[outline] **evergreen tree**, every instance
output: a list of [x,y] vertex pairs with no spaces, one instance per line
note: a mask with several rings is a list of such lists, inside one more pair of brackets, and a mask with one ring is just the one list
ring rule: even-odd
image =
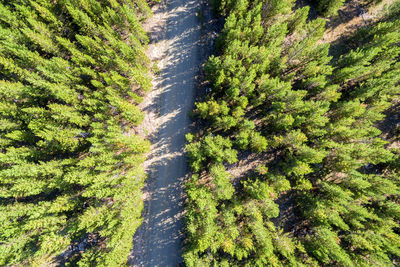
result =
[[[398,231],[399,181],[396,177],[398,154],[385,148],[387,143],[379,137],[380,132],[374,124],[384,118],[384,112],[399,92],[399,21],[393,20],[381,22],[361,30],[357,36],[358,48],[347,52],[334,62],[329,55],[329,45],[320,42],[325,30],[325,21],[321,19],[307,21],[308,7],[292,11],[292,2],[278,3],[271,1],[238,1],[220,2],[221,11],[228,16],[218,42],[219,54],[211,57],[205,66],[207,77],[213,88],[211,96],[196,105],[195,114],[205,121],[208,128],[215,136],[189,136],[187,149],[194,173],[187,185],[191,196],[187,203],[189,241],[184,257],[188,266],[212,265],[233,266],[299,266],[336,265],[344,266],[395,265],[398,260],[400,248]],[[223,154],[231,155],[231,149],[237,151],[239,161],[244,154],[253,160],[250,170],[237,177],[226,168],[234,162]],[[337,10],[344,1],[319,2],[327,10]],[[197,205],[200,194],[205,195],[212,211],[200,209]],[[208,149],[213,138],[222,140],[228,146],[212,150]],[[226,177],[230,177],[234,187],[227,183]],[[212,231],[205,230],[204,220]],[[204,151],[214,151],[206,155]]]
[[[150,89],[148,74],[149,62],[143,51],[148,39],[139,21],[149,15],[149,10],[145,1],[106,1],[88,0],[38,1],[24,0],[20,1],[0,1],[0,144],[1,148],[0,159],[0,265],[38,265],[60,264],[59,258],[66,254],[70,264],[79,265],[119,266],[125,263],[131,247],[132,237],[141,222],[141,212],[143,208],[141,193],[145,178],[141,164],[150,144],[140,136],[127,134],[130,130],[141,122],[143,115],[136,105],[142,100],[138,95]],[[85,248],[80,254],[74,247],[78,243]]]

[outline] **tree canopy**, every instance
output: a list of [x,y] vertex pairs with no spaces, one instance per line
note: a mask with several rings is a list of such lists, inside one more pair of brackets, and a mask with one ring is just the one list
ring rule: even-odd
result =
[[[219,51],[206,62],[205,71],[213,92],[202,102],[196,103],[195,114],[206,122],[208,135],[190,136],[187,149],[194,173],[187,183],[188,200],[186,220],[188,240],[184,256],[187,266],[389,266],[398,264],[400,255],[399,217],[400,213],[398,149],[387,149],[387,142],[380,137],[381,132],[375,124],[385,117],[384,113],[399,93],[400,79],[400,21],[396,19],[382,20],[357,32],[357,47],[333,59],[329,52],[330,44],[321,42],[325,29],[325,19],[308,20],[309,6],[295,9],[293,1],[262,1],[232,0],[228,1],[214,1],[214,8],[227,17],[217,44]],[[233,172],[234,162],[252,158],[250,170],[238,175]],[[328,10],[336,9],[345,1],[318,1]],[[209,157],[203,151],[209,151],[210,140],[221,140]]]
[[135,134],[135,127],[142,122],[143,115],[136,105],[142,101],[143,93],[149,90],[151,85],[148,73],[149,61],[144,53],[148,38],[140,23],[152,13],[144,0],[125,1],[79,0],[36,1],[28,0],[0,1],[0,181],[0,265],[41,265],[63,263],[85,266],[120,266],[126,262],[131,247],[133,234],[141,222],[142,201],[141,192],[145,178],[141,165],[150,142]]

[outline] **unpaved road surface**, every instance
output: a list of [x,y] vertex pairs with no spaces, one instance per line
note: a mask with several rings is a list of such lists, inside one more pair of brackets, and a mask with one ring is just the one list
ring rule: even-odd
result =
[[189,130],[191,121],[188,115],[193,106],[196,83],[195,78],[198,74],[200,61],[199,45],[200,35],[200,20],[195,16],[200,7],[200,0],[166,0],[154,12],[154,18],[149,23],[151,42],[149,49],[149,56],[153,61],[157,60],[162,73],[153,81],[154,89],[145,99],[142,108],[146,113],[143,132],[153,141],[152,150],[145,165],[149,176],[145,190],[145,206],[144,221],[134,238],[132,254],[129,261],[132,266],[176,266],[182,262],[183,220],[183,184],[185,176],[188,172],[187,160],[183,152],[185,144],[185,135]]

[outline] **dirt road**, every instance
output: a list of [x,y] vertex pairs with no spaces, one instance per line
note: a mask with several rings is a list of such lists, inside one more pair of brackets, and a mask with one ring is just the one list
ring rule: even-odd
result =
[[167,0],[161,7],[155,11],[153,22],[150,22],[152,44],[149,48],[149,56],[153,61],[158,60],[161,72],[154,82],[154,91],[149,94],[142,107],[147,113],[144,123],[145,131],[149,135],[153,144],[152,149],[145,166],[149,174],[148,183],[145,189],[146,196],[144,222],[134,237],[133,254],[129,261],[132,266],[176,266],[182,261],[181,257],[183,221],[183,180],[188,171],[187,160],[183,152],[185,144],[185,137],[191,122],[188,116],[188,112],[192,109],[195,90],[195,78],[198,73],[200,60],[199,48],[200,32],[200,23],[196,15],[200,7],[199,0]]

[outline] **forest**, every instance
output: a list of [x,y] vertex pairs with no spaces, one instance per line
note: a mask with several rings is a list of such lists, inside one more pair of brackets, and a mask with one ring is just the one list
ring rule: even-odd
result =
[[[380,18],[358,29],[338,43],[331,43],[323,40],[327,25],[327,18],[337,16],[344,4],[344,0],[281,1],[267,0],[212,0],[215,12],[224,19],[224,25],[217,41],[215,54],[209,58],[204,68],[211,92],[196,104],[194,112],[201,129],[186,135],[188,142],[186,148],[193,174],[186,183],[186,241],[184,259],[187,266],[398,266],[400,262],[400,171],[398,142],[384,138],[389,131],[398,141],[400,125],[390,121],[397,116],[400,78],[400,1],[393,1],[383,10]],[[374,7],[383,1],[362,1],[366,6]],[[311,10],[318,15],[311,16]]]
[[[183,254],[183,266],[400,266],[400,115],[400,0],[204,0],[212,5],[216,18],[223,24],[213,54],[204,65],[207,91],[195,105],[193,112],[195,127],[187,136],[186,152],[191,172],[185,183],[185,235]],[[151,6],[160,0],[0,0],[0,266],[126,266],[134,245],[133,236],[144,220],[143,190],[148,175],[143,165],[150,150],[151,143],[140,130],[146,112],[139,107],[153,87],[152,78],[159,70],[146,54],[150,39],[142,24],[152,16]],[[371,10],[384,5],[374,20],[360,12],[361,26],[341,34],[334,40],[326,37],[337,19],[344,16],[343,9],[356,2]]]
[[137,106],[151,86],[148,68],[150,63],[144,52],[149,39],[141,23],[152,14],[146,0],[121,1],[117,0],[5,0],[0,2],[0,228],[0,266],[120,266],[126,264],[129,252],[132,247],[132,237],[142,220],[141,215],[143,204],[141,191],[146,177],[142,165],[150,144],[134,130],[142,122],[143,114]]

